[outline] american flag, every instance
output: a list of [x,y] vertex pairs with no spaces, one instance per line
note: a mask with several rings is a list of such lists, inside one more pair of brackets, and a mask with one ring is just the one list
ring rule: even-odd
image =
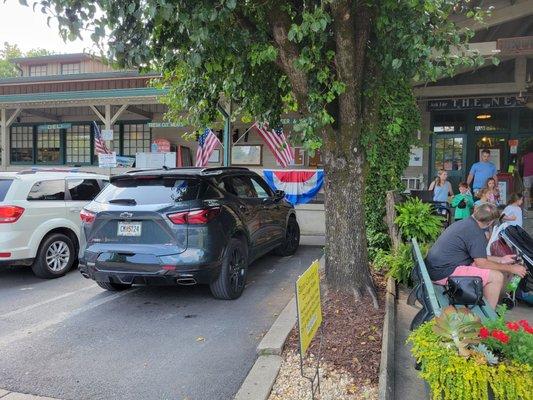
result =
[[105,142],[102,137],[101,131],[98,125],[93,120],[94,132],[95,146],[95,150],[96,154],[111,154],[105,143]]
[[255,129],[267,144],[276,159],[281,166],[285,168],[289,165],[294,163],[294,153],[287,140],[281,127],[273,130],[270,130],[267,123],[260,124],[256,121],[252,127]]
[[210,128],[206,128],[203,134],[200,135],[198,142],[198,147],[196,155],[196,167],[202,167],[206,166],[211,155],[213,151],[217,146],[221,144],[220,140],[218,138]]

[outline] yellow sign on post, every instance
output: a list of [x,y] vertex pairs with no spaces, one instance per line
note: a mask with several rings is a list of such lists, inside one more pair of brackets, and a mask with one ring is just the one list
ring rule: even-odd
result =
[[310,344],[322,322],[322,316],[320,296],[319,267],[319,263],[317,259],[311,265],[298,279],[296,283],[296,292],[300,345],[301,357],[305,354]]

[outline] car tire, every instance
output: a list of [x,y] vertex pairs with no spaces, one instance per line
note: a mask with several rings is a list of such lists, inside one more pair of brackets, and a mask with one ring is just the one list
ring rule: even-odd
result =
[[97,281],[96,283],[102,288],[109,291],[121,291],[129,289],[133,285],[129,284],[120,284],[116,283],[106,282]]
[[246,246],[242,241],[235,238],[232,238],[227,246],[219,275],[216,280],[210,284],[211,291],[214,297],[218,299],[230,300],[238,298],[242,293],[245,286],[248,267],[248,258]]
[[63,276],[71,269],[76,259],[75,247],[70,237],[60,233],[55,233],[49,235],[44,238],[39,247],[36,258],[32,266],[32,270],[37,277],[45,279],[51,279]]
[[285,237],[282,244],[274,250],[274,253],[279,256],[289,256],[294,254],[297,250],[299,246],[300,238],[300,230],[299,225],[295,217],[291,216],[287,224],[286,232]]

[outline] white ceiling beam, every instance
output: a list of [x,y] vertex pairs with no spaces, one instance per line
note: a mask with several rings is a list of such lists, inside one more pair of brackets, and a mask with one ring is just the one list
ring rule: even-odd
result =
[[121,105],[118,111],[111,117],[110,124],[112,126],[118,118],[126,109],[129,105],[128,104],[125,104]]
[[104,124],[105,124],[106,120],[104,115],[95,107],[97,106],[91,105],[90,106],[90,107],[93,111]]
[[21,113],[22,109],[23,108],[17,108],[12,115],[8,118],[7,119],[6,124],[5,122],[5,127],[8,128],[13,122],[17,116]]

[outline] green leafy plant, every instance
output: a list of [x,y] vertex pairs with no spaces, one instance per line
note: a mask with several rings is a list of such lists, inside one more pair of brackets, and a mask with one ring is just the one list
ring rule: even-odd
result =
[[480,318],[475,315],[465,308],[456,309],[455,307],[449,306],[443,310],[440,316],[436,318],[433,327],[433,331],[441,340],[444,346],[450,348],[454,348],[463,356],[469,356],[471,353],[468,347],[479,342],[478,333],[482,325]]
[[[491,362],[498,362],[492,354],[488,353],[477,345],[471,347],[472,352],[468,357],[461,356],[454,347],[443,345],[442,336],[435,333],[435,318],[417,328],[408,338],[408,342],[412,344],[412,353],[420,365],[420,375],[429,385],[433,400],[488,400],[492,398],[496,400],[533,400],[533,369],[531,365],[520,363],[514,360],[503,359],[494,366]],[[493,397],[489,397],[490,392]]]
[[438,236],[442,230],[443,217],[435,215],[432,205],[427,203],[423,203],[419,198],[411,198],[403,203],[396,206],[398,214],[395,220],[401,231],[403,238],[407,240],[414,238],[422,242],[434,241]]
[[[400,243],[397,249],[387,250],[380,249],[376,251],[376,254],[372,265],[374,270],[381,272],[385,272],[397,282],[402,284],[409,285],[411,273],[414,267],[414,262],[412,256],[411,244],[407,243]],[[430,243],[419,243],[423,258],[425,257],[430,247]]]

